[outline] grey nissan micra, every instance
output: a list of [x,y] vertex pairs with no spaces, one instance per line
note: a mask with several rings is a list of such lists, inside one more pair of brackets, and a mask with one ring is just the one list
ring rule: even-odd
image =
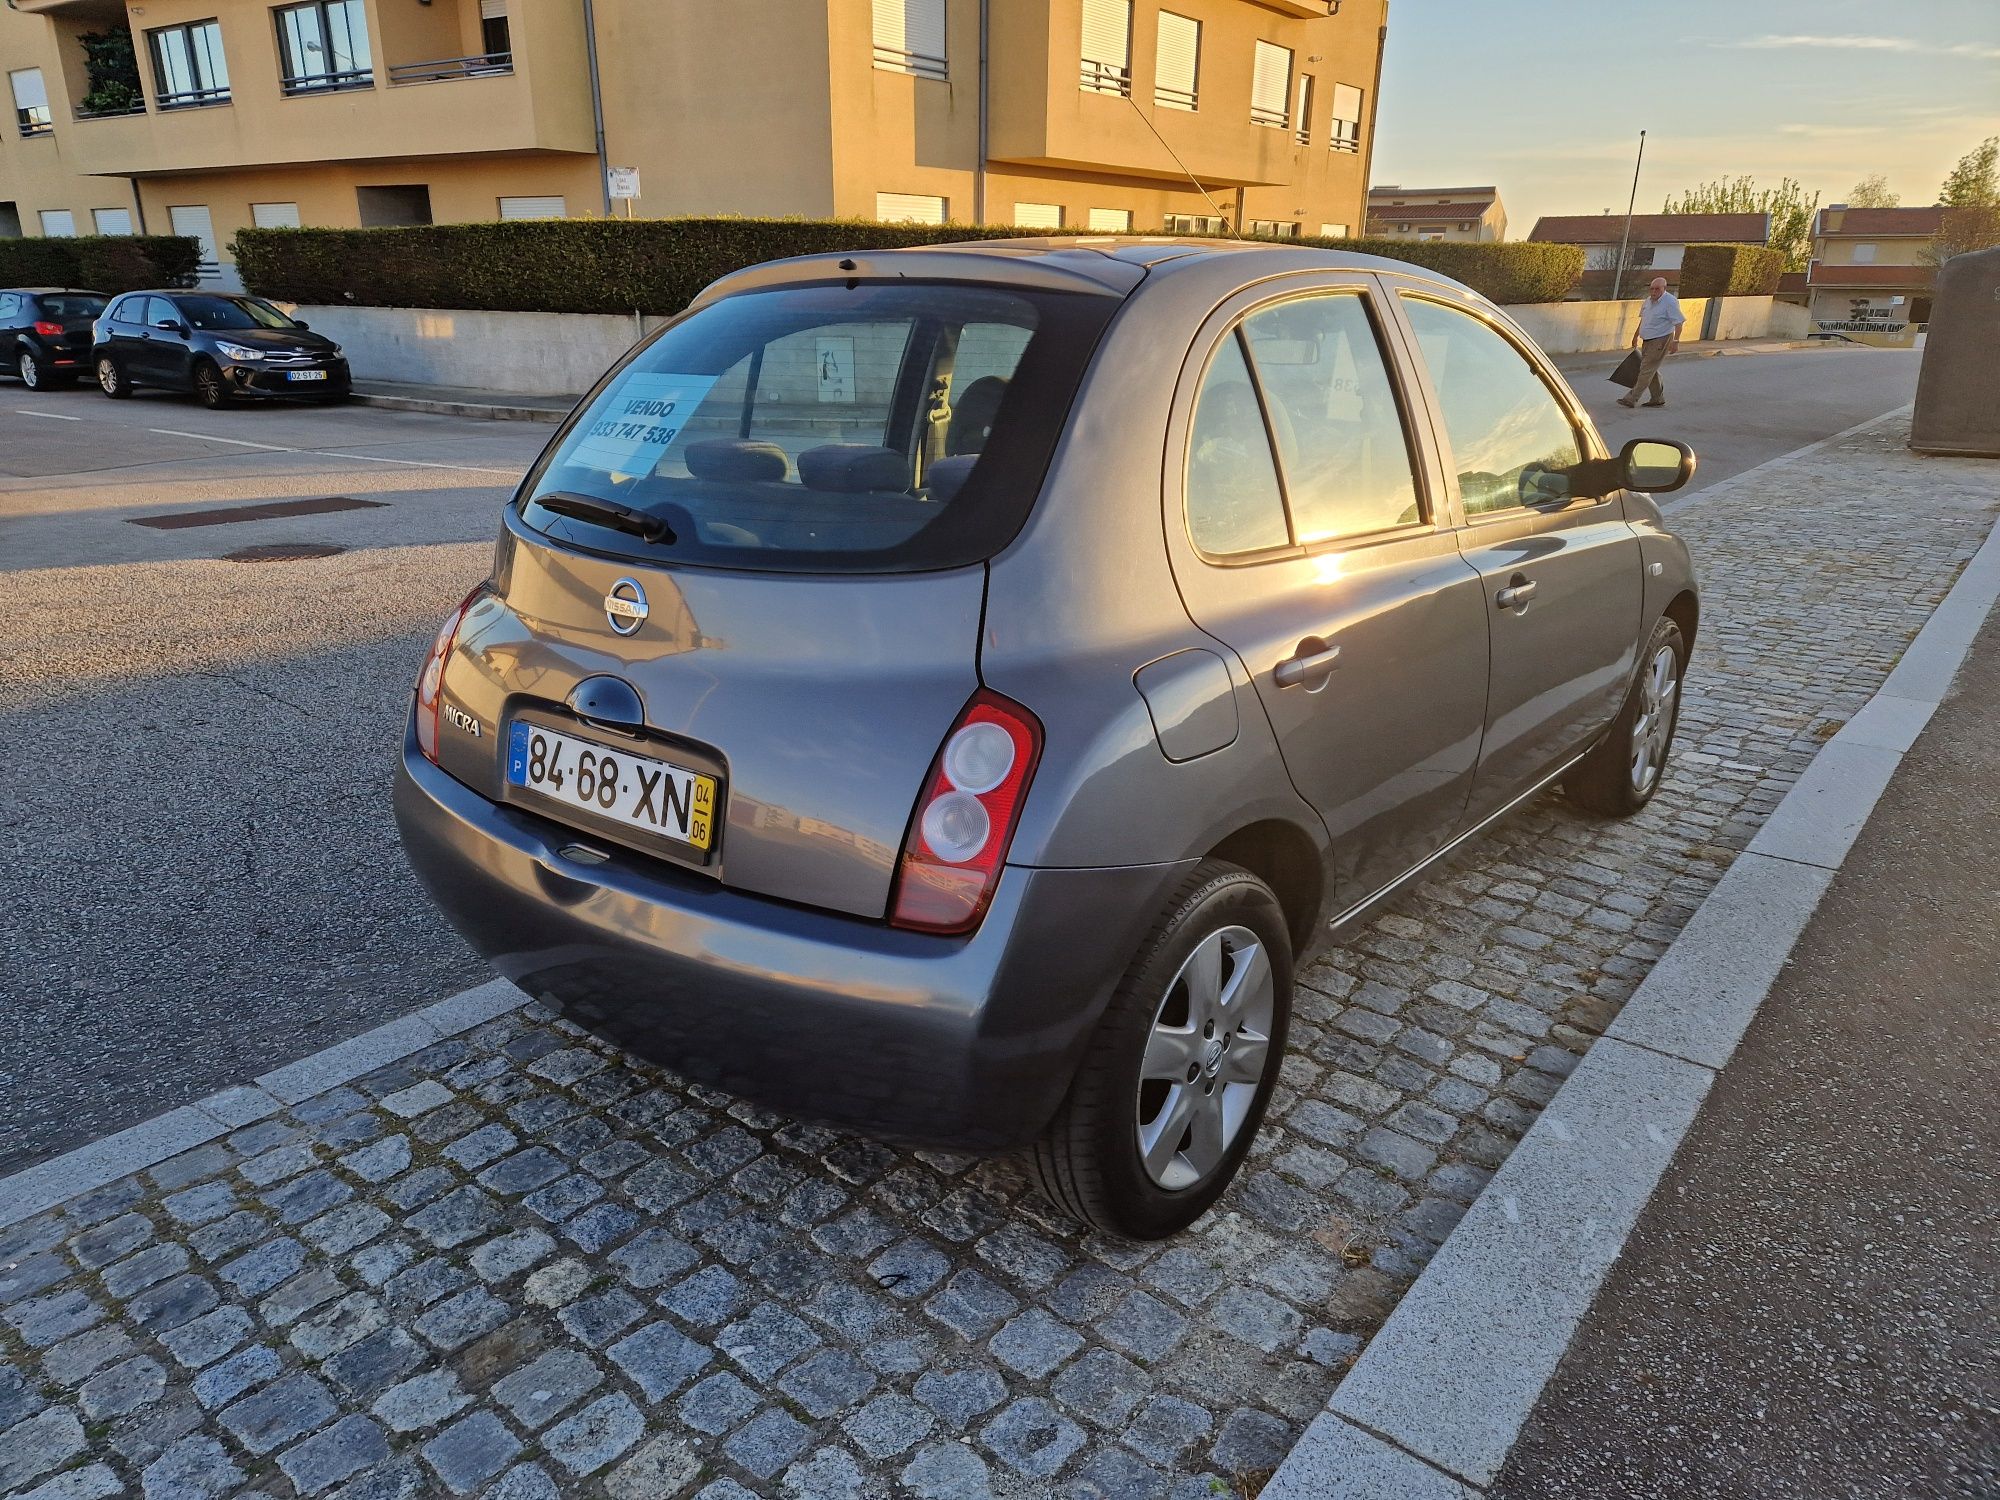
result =
[[1660,785],[1698,614],[1689,556],[1645,494],[1684,485],[1694,458],[1681,444],[1638,439],[1613,456],[1565,381],[1503,312],[1461,285],[1397,261],[1303,249],[1192,241],[1005,241],[791,260],[731,274],[625,357],[554,436],[506,510],[492,573],[445,621],[421,670],[395,800],[408,858],[450,919],[508,977],[588,1027],[685,1076],[787,1111],[903,1140],[987,1151],[1024,1148],[1049,1197],[1090,1224],[1133,1238],[1172,1234],[1216,1201],[1251,1145],[1283,1058],[1295,968],[1307,953],[1522,799],[1551,783],[1592,814],[1633,814]]

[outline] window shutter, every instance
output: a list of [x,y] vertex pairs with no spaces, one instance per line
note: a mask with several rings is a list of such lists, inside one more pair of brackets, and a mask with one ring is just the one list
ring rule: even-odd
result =
[[1081,55],[1085,76],[1109,74],[1119,80],[1129,79],[1130,53],[1131,0],[1083,0]]
[[943,80],[947,75],[946,29],[946,0],[872,0],[874,60],[877,66]]
[[202,276],[212,276],[219,270],[219,256],[214,236],[211,213],[206,205],[171,206],[169,210],[172,232],[176,235],[196,238],[200,246],[201,263],[199,270]]
[[76,233],[73,213],[68,210],[42,210],[39,215],[43,237],[73,237]]
[[1101,232],[1128,232],[1132,226],[1132,210],[1094,208],[1089,211],[1088,224],[1091,230]]
[[1061,228],[1063,215],[1061,206],[1053,204],[1016,202],[1014,223],[1018,227]]
[[1196,108],[1200,31],[1200,23],[1196,20],[1163,10],[1159,15],[1156,60],[1156,106],[1191,110]]
[[912,222],[930,224],[944,224],[947,220],[947,200],[941,196],[877,192],[876,197],[876,219],[882,222]]
[[264,202],[251,204],[254,226],[261,228],[299,228],[301,222],[297,203],[287,202]]
[[47,109],[48,101],[43,77],[39,68],[28,68],[10,73],[10,80],[15,103],[19,109]]
[[1252,89],[1252,120],[1256,123],[1283,127],[1288,122],[1287,109],[1293,55],[1291,50],[1259,39],[1255,44]]
[[130,235],[132,231],[132,222],[130,210],[121,209],[100,209],[94,210],[95,229],[99,235]]
[[500,197],[499,212],[501,220],[557,219],[566,217],[566,198],[561,195],[549,196],[532,196]]
[[508,0],[480,0],[480,16],[482,20],[503,19],[508,17]]

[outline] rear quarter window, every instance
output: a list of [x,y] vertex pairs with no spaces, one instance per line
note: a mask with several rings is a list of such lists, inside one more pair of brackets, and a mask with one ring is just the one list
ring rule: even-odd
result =
[[[699,308],[649,341],[599,389],[529,474],[522,516],[554,539],[591,550],[658,561],[770,571],[907,571],[960,566],[990,556],[1014,536],[1036,496],[1088,359],[1118,299],[965,283],[790,286],[739,295]],[[576,514],[577,498],[609,503],[665,525],[672,539],[650,538]]]

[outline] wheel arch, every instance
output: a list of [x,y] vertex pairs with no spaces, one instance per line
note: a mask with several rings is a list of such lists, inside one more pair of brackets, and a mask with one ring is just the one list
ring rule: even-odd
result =
[[1696,638],[1699,621],[1699,601],[1693,589],[1684,589],[1666,604],[1662,612],[1667,618],[1672,618],[1680,628],[1690,649]]
[[1310,835],[1297,824],[1280,818],[1266,818],[1237,829],[1210,848],[1204,856],[1235,864],[1251,872],[1272,888],[1283,910],[1295,957],[1304,957],[1318,936],[1326,886],[1321,851]]

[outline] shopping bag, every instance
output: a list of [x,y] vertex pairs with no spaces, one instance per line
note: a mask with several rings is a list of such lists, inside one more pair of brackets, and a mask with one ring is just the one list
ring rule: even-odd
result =
[[1641,363],[1641,354],[1635,350],[1630,352],[1609,377],[1612,382],[1628,389],[1636,385]]

